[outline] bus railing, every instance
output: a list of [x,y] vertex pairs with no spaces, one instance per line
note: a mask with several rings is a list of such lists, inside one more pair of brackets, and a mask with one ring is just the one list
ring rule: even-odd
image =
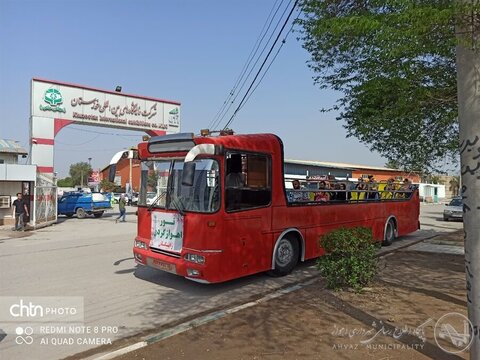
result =
[[[410,199],[415,190],[418,189],[418,185],[409,184],[407,189],[401,187],[399,183],[378,182],[372,183],[363,183],[366,189],[357,189],[353,187],[358,185],[359,183],[337,180],[313,180],[301,181],[298,179],[285,179],[286,184],[295,180],[299,180],[303,187],[299,189],[286,188],[288,203],[316,204],[321,203],[353,203],[379,201],[402,201]],[[346,189],[332,188],[316,188],[320,183],[339,184],[343,184]],[[387,185],[393,186],[393,189],[387,188],[386,190]]]

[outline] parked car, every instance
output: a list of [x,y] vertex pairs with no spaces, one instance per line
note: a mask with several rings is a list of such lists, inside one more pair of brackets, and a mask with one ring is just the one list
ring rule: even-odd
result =
[[138,205],[138,203],[139,193],[133,192],[135,193],[132,193],[131,205]]
[[67,192],[58,200],[58,214],[70,217],[74,215],[81,219],[89,215],[93,214],[96,218],[100,218],[106,210],[111,209],[110,198],[102,193]]
[[449,204],[447,204],[445,208],[443,213],[443,217],[444,221],[448,221],[452,219],[464,220],[463,219],[463,207],[462,198],[460,197],[454,197]]
[[151,205],[154,201],[156,198],[157,197],[156,192],[147,192],[146,197],[146,205]]

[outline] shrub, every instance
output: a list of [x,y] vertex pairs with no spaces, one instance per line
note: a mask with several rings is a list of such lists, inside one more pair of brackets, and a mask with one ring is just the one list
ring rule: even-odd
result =
[[323,257],[320,257],[317,264],[318,268],[327,281],[327,286],[334,289],[350,287],[357,291],[367,284],[375,276],[377,268],[377,260],[375,257],[377,247],[373,240],[371,228],[357,227],[355,228],[340,228],[324,235],[320,239],[320,245],[325,249],[326,253]]

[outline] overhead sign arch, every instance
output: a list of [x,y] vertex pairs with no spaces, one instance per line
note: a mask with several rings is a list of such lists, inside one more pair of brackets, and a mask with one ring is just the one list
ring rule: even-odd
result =
[[31,83],[31,101],[30,134],[31,141],[30,162],[36,165],[38,172],[48,175],[53,175],[54,169],[54,149],[55,137],[62,128],[70,124],[77,124],[143,131],[150,135],[162,135],[180,132],[180,106],[179,102],[98,89],[84,86],[49,80],[34,78]]

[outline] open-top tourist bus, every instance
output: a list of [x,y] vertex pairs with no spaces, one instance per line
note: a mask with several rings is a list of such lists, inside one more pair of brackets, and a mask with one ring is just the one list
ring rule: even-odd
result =
[[[322,180],[303,189],[287,188],[284,173],[284,154],[282,140],[274,134],[233,135],[229,133],[218,136],[197,136],[181,133],[152,138],[138,145],[138,156],[141,161],[141,187],[138,205],[138,233],[134,243],[134,258],[137,263],[179,275],[203,283],[215,283],[269,270],[279,275],[289,274],[299,262],[324,255],[320,242],[321,235],[338,228],[362,226],[372,228],[374,239],[388,245],[397,237],[416,231],[419,227],[419,195],[416,186],[410,186],[408,191],[395,189],[387,192],[378,187],[374,189],[375,196],[359,196],[370,192],[352,189],[349,181],[344,181],[343,190],[321,189]],[[317,194],[325,192],[346,193],[333,201],[333,196],[326,200]]]

